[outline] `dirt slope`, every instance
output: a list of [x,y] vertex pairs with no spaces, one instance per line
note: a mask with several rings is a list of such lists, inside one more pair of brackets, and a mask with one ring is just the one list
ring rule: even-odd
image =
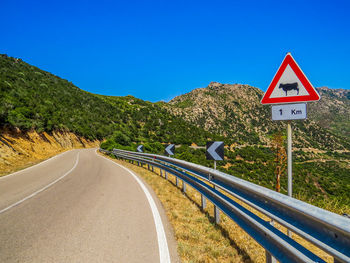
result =
[[85,148],[96,147],[99,145],[99,141],[87,141],[86,139],[79,137],[72,133],[68,132],[53,132],[51,135],[45,132],[39,134],[34,131],[24,133],[18,130],[16,131],[8,131],[4,130],[0,132],[0,176],[19,170],[32,165],[64,151],[75,148]]

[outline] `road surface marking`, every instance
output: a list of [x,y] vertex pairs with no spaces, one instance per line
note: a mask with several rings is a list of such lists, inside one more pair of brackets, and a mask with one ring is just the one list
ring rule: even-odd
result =
[[9,206],[1,210],[0,209],[0,214],[14,207],[31,198],[35,196],[43,191],[47,189],[64,178],[65,177],[75,169],[79,161],[79,158],[80,152],[78,152],[77,158],[75,163],[73,167],[67,172],[63,175],[54,181],[44,187],[40,189],[28,196]]
[[126,170],[126,171],[130,173],[140,186],[144,192],[146,196],[152,211],[153,216],[157,234],[160,260],[161,263],[170,263],[171,261],[164,228],[159,212],[154,200],[153,200],[152,196],[146,187],[136,174],[129,169],[103,156],[97,154],[97,150],[94,152],[99,156],[104,158],[116,165]]

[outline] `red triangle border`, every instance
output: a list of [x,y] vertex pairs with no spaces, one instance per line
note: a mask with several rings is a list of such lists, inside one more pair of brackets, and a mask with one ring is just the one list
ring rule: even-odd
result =
[[[299,102],[318,101],[320,98],[320,96],[302,71],[291,55],[289,52],[284,59],[268,88],[263,97],[260,104],[277,104],[290,103]],[[270,96],[288,65],[289,65],[305,88],[308,91],[309,95],[301,96],[295,96],[276,98],[270,98]]]

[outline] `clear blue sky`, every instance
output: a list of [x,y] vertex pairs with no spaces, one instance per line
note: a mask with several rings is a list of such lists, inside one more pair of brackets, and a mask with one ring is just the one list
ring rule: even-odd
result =
[[265,91],[287,51],[290,51],[314,86],[327,86],[333,88],[350,88],[350,1],[345,0],[321,1],[189,1],[71,1],[29,1],[1,0],[0,6],[1,10],[0,21],[1,25],[0,52],[16,57],[70,81],[82,89],[99,94],[122,96],[129,94],[150,101],[167,100],[196,88],[206,86],[212,81],[249,84]]

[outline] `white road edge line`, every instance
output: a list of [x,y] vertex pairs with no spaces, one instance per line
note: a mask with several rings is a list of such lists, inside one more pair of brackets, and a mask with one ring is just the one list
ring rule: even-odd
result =
[[126,170],[126,171],[130,173],[140,186],[144,192],[146,196],[152,211],[153,216],[157,234],[158,242],[159,253],[160,259],[160,263],[171,263],[170,256],[167,241],[163,224],[157,207],[154,200],[153,200],[152,196],[146,187],[136,174],[129,169],[101,155],[97,154],[97,150],[94,152],[99,156]]
[[54,181],[42,188],[38,190],[26,197],[7,207],[1,210],[0,209],[0,214],[14,207],[31,198],[42,192],[50,187],[61,180],[65,177],[75,169],[79,161],[79,158],[80,152],[78,152],[77,158],[75,163],[73,167],[63,175]]
[[51,157],[39,163],[34,165],[21,170],[15,172],[10,174],[5,175],[0,177],[0,180],[4,179],[17,174],[31,169],[35,167],[37,167],[41,165],[46,163],[47,162],[55,159],[69,152],[73,151],[73,149],[66,151],[59,154]]

